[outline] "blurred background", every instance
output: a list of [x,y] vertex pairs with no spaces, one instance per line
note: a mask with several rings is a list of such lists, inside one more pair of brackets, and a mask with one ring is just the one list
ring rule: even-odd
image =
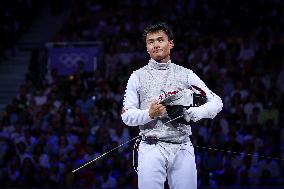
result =
[[280,0],[147,0],[132,1],[88,0],[1,0],[0,5],[0,175],[0,188],[100,188],[130,189],[137,188],[137,176],[132,166],[132,143],[116,151],[73,174],[72,170],[137,135],[138,128],[128,127],[122,123],[120,114],[124,92],[129,76],[134,70],[147,64],[149,57],[141,37],[144,27],[156,21],[165,21],[173,28],[175,35],[175,47],[172,53],[172,62],[191,69],[217,94],[222,98],[224,105],[222,112],[213,120],[202,120],[192,126],[198,172],[198,188],[284,188],[284,131],[283,127],[284,115],[283,109],[284,75],[284,38],[283,34],[284,16],[284,1]]

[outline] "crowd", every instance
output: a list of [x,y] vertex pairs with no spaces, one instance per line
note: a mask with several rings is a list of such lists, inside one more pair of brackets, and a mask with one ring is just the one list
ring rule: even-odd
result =
[[2,0],[0,3],[0,31],[1,35],[0,36],[0,58],[7,58],[15,53],[15,45],[17,41],[22,34],[28,30],[33,20],[33,17],[39,12],[37,12],[44,0],[37,1],[29,0]]
[[121,120],[120,114],[125,87],[130,74],[137,68],[147,63],[148,57],[141,37],[142,31],[147,24],[160,20],[166,21],[174,28],[176,45],[172,55],[172,62],[189,68],[196,72],[208,86],[222,98],[224,105],[222,112],[213,120],[202,120],[192,126],[193,132],[192,140],[195,147],[199,186],[283,186],[284,154],[283,100],[284,83],[283,46],[284,39],[281,27],[283,23],[283,2],[276,0],[231,1],[225,0],[213,1],[181,0],[175,1],[143,0],[138,2],[130,1],[98,1],[82,0],[77,3],[70,17],[60,31],[52,40],[56,42],[61,41],[102,41],[104,45],[104,59],[98,70],[90,75],[80,71],[75,72],[73,77],[59,76],[56,70],[51,70],[43,77],[28,74],[25,82],[20,88],[18,96],[9,104],[1,117],[0,130],[0,186],[11,187],[55,187],[130,188],[137,188],[137,176],[132,167],[132,144],[125,146],[75,173],[71,171],[105,152],[137,135],[138,129],[125,126]]
[[7,59],[15,55],[18,51],[17,47],[17,43],[24,33],[28,32],[30,28],[32,23],[34,22],[36,17],[40,15],[41,11],[46,7],[49,7],[49,11],[51,15],[60,14],[63,10],[63,5],[64,3],[68,5],[68,3],[64,2],[66,0],[0,0],[0,33],[1,33],[0,38],[0,59]]

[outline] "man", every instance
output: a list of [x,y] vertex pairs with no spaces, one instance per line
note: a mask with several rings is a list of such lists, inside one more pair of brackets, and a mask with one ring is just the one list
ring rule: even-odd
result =
[[172,30],[165,23],[158,23],[147,27],[144,31],[143,38],[146,43],[146,47],[151,59],[147,65],[133,72],[128,81],[127,87],[123,103],[122,118],[123,122],[129,126],[139,126],[142,140],[139,146],[138,157],[138,185],[139,189],[163,189],[166,178],[168,178],[168,183],[171,189],[197,189],[197,174],[195,160],[194,150],[189,137],[191,134],[191,128],[189,124],[176,123],[176,121],[168,122],[170,119],[167,113],[167,108],[162,102],[167,96],[177,93],[183,89],[189,89],[193,87],[197,89],[207,97],[207,102],[199,107],[190,107],[183,112],[183,116],[187,122],[191,121],[197,121],[203,118],[214,118],[221,110],[223,106],[221,99],[211,91],[207,87],[193,71],[177,65],[171,62],[170,57],[170,51],[174,46]]

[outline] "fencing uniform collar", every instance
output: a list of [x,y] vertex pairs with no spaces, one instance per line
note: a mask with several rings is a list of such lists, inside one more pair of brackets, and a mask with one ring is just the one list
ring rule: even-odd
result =
[[163,70],[168,69],[169,69],[171,61],[170,59],[167,63],[159,63],[153,59],[152,58],[150,59],[148,64],[151,69]]

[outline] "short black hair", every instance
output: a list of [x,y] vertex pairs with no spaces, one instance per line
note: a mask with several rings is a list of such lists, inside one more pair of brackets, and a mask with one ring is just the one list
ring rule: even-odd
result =
[[172,29],[164,22],[157,22],[159,23],[152,24],[146,27],[144,30],[142,37],[143,41],[146,42],[146,37],[148,33],[154,33],[159,31],[163,31],[167,35],[169,40],[174,40],[174,35]]

